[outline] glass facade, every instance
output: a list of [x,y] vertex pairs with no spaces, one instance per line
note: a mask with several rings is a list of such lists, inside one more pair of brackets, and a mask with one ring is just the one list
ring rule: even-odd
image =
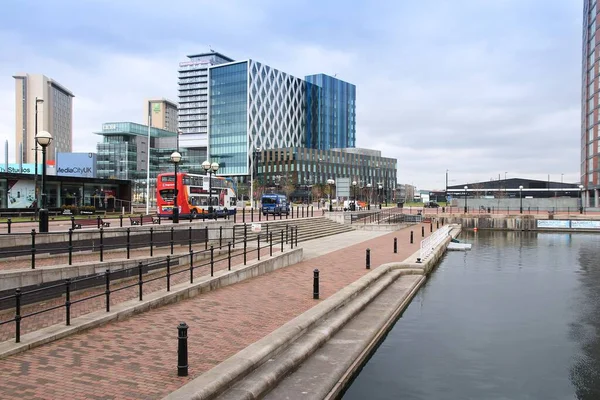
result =
[[210,68],[210,127],[209,144],[210,160],[220,163],[219,175],[248,175],[248,169],[247,161],[248,145],[248,62],[237,63],[214,67]]
[[356,128],[355,124],[356,108],[356,86],[324,74],[305,76],[307,97],[306,105],[308,110],[307,117],[306,147],[328,150],[334,148],[341,148],[356,147]]

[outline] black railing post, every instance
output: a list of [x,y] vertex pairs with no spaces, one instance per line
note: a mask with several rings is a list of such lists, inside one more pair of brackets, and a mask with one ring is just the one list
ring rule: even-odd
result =
[[304,207],[301,207],[301,211],[302,209],[301,213],[301,217],[304,218]]
[[214,275],[214,247],[212,244],[210,247],[210,272],[212,278]]
[[150,255],[152,258],[153,254],[153,227],[151,227],[150,230]]
[[254,210],[255,209],[251,208],[251,222],[254,222]]
[[[261,218],[262,214],[260,211],[258,214],[259,222],[261,222]],[[268,218],[267,219],[268,221]]]
[[126,231],[126,237],[127,235],[126,242],[126,248],[127,252],[126,257],[128,259],[130,259],[130,228],[128,227]]
[[235,234],[236,229],[236,225],[233,225],[232,230],[232,236],[233,244],[233,248],[235,248],[236,235]]
[[188,251],[191,251],[192,249],[192,228],[190,225],[188,233]]
[[167,255],[166,260],[166,276],[167,292],[171,291],[170,290],[170,281],[171,273],[170,268],[171,260],[170,255]]
[[72,265],[72,261],[73,243],[72,239],[73,237],[73,230],[71,229],[69,229],[68,234],[69,236],[68,241],[68,264],[71,265]]
[[65,281],[65,297],[66,319],[66,325],[69,326],[71,325],[71,309],[70,292],[70,288],[71,280],[72,279],[68,278]]
[[106,308],[106,312],[110,312],[110,269],[106,269],[105,274],[105,290]]
[[139,261],[138,266],[138,276],[139,296],[139,300],[142,301],[143,299],[143,280],[142,275],[143,271],[143,266],[142,261]]
[[187,333],[188,329],[188,325],[184,322],[181,322],[178,326],[178,355],[177,376],[188,376],[188,347],[187,343],[188,339]]
[[143,226],[143,214],[140,214],[139,219],[140,226]]
[[370,252],[371,252],[369,248],[367,248],[366,251],[366,269],[370,269],[371,261],[371,256]]
[[314,217],[314,206],[311,205],[311,217]]
[[289,227],[286,223],[286,230],[285,239],[285,243],[288,244],[289,240]]
[[123,215],[119,215],[120,225],[121,229],[123,226]]
[[266,224],[266,239],[264,240],[268,241],[269,239],[269,226],[270,225]]
[[259,262],[260,260],[260,233],[258,233],[257,236],[257,252],[258,256],[257,257]]
[[433,232],[433,224],[434,223],[430,222],[430,232]]
[[298,244],[298,226],[296,226],[295,231],[295,245],[297,248]]
[[11,226],[12,222],[11,218],[8,218],[7,220],[7,224],[8,234],[11,234]]
[[208,248],[209,234],[208,226],[205,226],[205,230],[204,228],[205,233],[204,237],[205,241],[205,250],[209,249]]
[[103,262],[103,252],[104,248],[103,233],[103,228],[100,228],[100,262]]
[[413,244],[413,232],[411,229],[410,234],[410,244]]
[[31,232],[31,268],[34,269],[35,269],[35,263],[36,245],[35,240],[36,234],[35,229],[32,229]]
[[22,294],[20,288],[15,289],[15,335],[16,343],[20,343],[21,319],[22,319],[21,314],[21,298]]
[[231,271],[231,250],[232,246],[231,242],[228,242],[228,270]]
[[244,236],[243,247],[243,260],[245,266],[247,262],[247,240],[246,236]]
[[[281,210],[280,209],[279,217],[280,215],[280,220],[282,220],[282,218],[283,214]],[[274,216],[274,221],[275,219],[275,214]]]
[[290,248],[293,249],[294,247],[294,233],[293,226],[290,230],[290,235],[289,240],[290,238],[289,244],[290,242]]
[[220,226],[219,227],[219,249],[223,248],[222,247],[223,232],[222,228],[224,227]]
[[284,234],[282,229],[281,231],[281,240],[280,244],[281,246],[281,250],[280,250],[283,254],[284,250]]
[[439,229],[439,220],[436,220],[436,229]]
[[319,299],[319,271],[318,269],[314,269],[313,274],[313,299]]
[[190,250],[189,255],[190,253],[190,283],[193,283],[193,278],[194,278],[193,274],[194,266],[193,260],[194,262],[193,250]]
[[175,227],[171,226],[170,231],[170,254],[172,255],[174,252],[174,228]]
[[270,251],[269,251],[271,258],[273,254],[273,233],[271,232],[270,231],[268,239],[269,241]]
[[395,255],[397,252],[397,238],[395,237],[394,236],[393,252]]
[[244,208],[242,209],[242,213],[243,219],[242,221],[245,225],[245,205]]
[[100,229],[101,225],[101,220],[100,216],[97,216],[97,229]]
[[423,225],[421,226],[422,230],[421,228],[422,237],[425,237],[425,229]]
[[74,230],[75,228],[75,220],[74,216],[71,216],[70,220],[71,220],[72,229]]

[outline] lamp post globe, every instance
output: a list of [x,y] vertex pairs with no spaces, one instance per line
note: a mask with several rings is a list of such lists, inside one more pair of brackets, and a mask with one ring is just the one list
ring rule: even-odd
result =
[[41,188],[41,207],[39,211],[39,232],[45,233],[48,232],[48,209],[46,208],[46,204],[47,200],[46,195],[45,181],[46,175],[46,148],[49,146],[53,139],[51,134],[46,131],[41,131],[36,134],[35,138],[38,145],[42,147],[42,165]]
[[519,187],[520,206],[520,214],[524,213],[523,212],[522,195],[523,186],[521,184]]
[[178,194],[178,164],[181,160],[182,156],[177,150],[171,154],[170,159],[174,166],[174,189],[173,200],[172,223],[179,223],[179,217]]
[[464,213],[466,214],[468,211],[468,206],[467,202],[468,200],[468,196],[467,189],[468,191],[468,186],[464,186],[465,194],[465,200]]

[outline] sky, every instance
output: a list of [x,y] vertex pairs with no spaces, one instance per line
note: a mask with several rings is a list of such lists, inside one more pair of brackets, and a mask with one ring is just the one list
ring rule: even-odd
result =
[[447,170],[449,186],[516,177],[576,183],[579,179],[582,9],[582,0],[422,0],[414,1],[210,0],[181,0],[172,3],[154,0],[3,0],[0,18],[0,142],[9,141],[9,160],[14,161],[15,113],[15,83],[12,76],[17,73],[43,73],[74,92],[74,151],[95,152],[102,123],[116,121],[145,122],[144,99],[162,96],[177,101],[177,66],[187,55],[214,50],[238,60],[250,58],[299,77],[317,73],[334,75],[357,86],[356,146],[381,150],[383,156],[398,158],[398,182],[412,184],[419,189],[444,189]]

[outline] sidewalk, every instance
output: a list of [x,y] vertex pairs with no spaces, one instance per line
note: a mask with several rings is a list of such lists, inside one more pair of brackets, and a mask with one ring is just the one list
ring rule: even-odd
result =
[[[86,398],[95,399],[148,399],[161,398],[274,330],[315,305],[319,300],[312,300],[312,272],[317,267],[321,272],[321,300],[326,298],[365,274],[365,248],[370,247],[372,268],[387,262],[404,260],[419,249],[421,227],[417,225],[393,233],[355,231],[299,244],[307,251],[309,259],[297,264],[175,304],[160,308],[80,334],[7,358],[0,363],[0,392],[3,398],[45,399],[49,398],[76,399]],[[177,353],[177,324],[183,320],[189,325],[189,353],[190,376],[183,378],[176,377]],[[398,254],[393,254],[393,237],[398,237]],[[415,232],[415,244],[409,245],[410,229]]]

